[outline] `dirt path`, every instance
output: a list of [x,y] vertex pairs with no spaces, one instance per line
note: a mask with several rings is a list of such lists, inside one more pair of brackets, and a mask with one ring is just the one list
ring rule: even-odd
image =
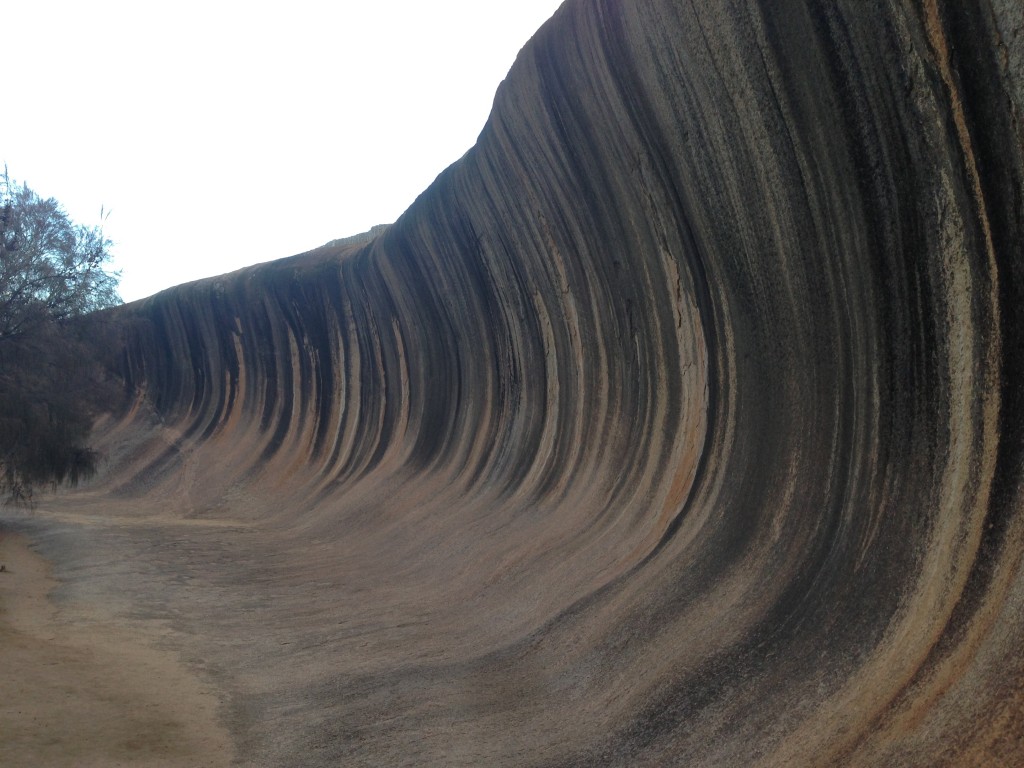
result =
[[25,538],[0,530],[0,606],[0,765],[98,767],[102,766],[163,767],[209,767],[229,765],[233,747],[226,731],[217,722],[218,697],[197,679],[171,653],[152,648],[123,628],[102,623],[72,624],[46,596],[57,583],[50,575],[46,561],[31,551]]

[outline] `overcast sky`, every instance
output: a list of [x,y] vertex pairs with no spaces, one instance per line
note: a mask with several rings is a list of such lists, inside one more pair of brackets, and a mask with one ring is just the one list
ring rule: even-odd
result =
[[503,4],[470,0],[281,0],[274,3],[182,0],[171,3],[26,0],[4,4],[0,29],[4,59],[3,117],[0,121],[0,163],[6,163],[11,177],[61,201],[79,223],[98,224],[101,204],[111,211],[105,230],[115,242],[116,267],[122,270],[121,292],[126,301],[141,298],[169,286],[299,252],[394,220],[437,175],[472,146],[488,115],[494,93],[521,48],[558,6],[561,0],[519,0]]

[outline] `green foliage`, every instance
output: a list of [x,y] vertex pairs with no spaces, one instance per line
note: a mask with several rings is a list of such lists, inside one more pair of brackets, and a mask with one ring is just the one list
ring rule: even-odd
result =
[[89,228],[73,223],[56,200],[41,198],[28,187],[12,182],[5,172],[0,182],[0,492],[17,501],[29,501],[36,487],[67,482],[74,483],[93,472],[97,456],[86,444],[95,414],[109,392],[99,360],[105,323],[88,313],[121,303],[116,291],[118,275],[107,270],[110,244],[100,226]]
[[54,198],[41,198],[27,186],[12,182],[5,171],[0,187],[0,341],[27,332],[42,323],[60,321],[120,303],[117,291],[118,275],[107,270],[106,266],[110,259],[110,241],[104,237],[102,227],[86,227],[73,223]]

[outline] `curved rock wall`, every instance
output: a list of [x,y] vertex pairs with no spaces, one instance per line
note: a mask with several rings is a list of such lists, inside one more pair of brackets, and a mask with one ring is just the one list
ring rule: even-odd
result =
[[346,764],[587,765],[1016,764],[1024,736],[1022,441],[1024,434],[1021,67],[1024,21],[1013,3],[569,0],[521,53],[475,146],[369,245],[349,243],[174,289],[127,308],[124,370],[133,400],[102,432],[111,463],[99,489],[114,499],[156,499],[181,517],[246,519],[275,535],[293,573],[334,573],[346,584],[332,610],[389,628],[370,648],[333,636],[327,672],[291,662],[292,684],[315,704],[276,714],[292,739]]

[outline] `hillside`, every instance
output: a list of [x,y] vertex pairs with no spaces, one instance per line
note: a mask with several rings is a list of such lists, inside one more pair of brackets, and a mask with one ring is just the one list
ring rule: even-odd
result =
[[172,289],[122,308],[124,405],[96,430],[107,464],[92,485],[55,498],[18,525],[54,563],[63,600],[154,636],[219,693],[222,720],[244,765],[448,766],[1019,765],[1024,744],[1024,344],[1024,17],[1015,2],[569,0],[519,54],[476,145],[377,235]]

